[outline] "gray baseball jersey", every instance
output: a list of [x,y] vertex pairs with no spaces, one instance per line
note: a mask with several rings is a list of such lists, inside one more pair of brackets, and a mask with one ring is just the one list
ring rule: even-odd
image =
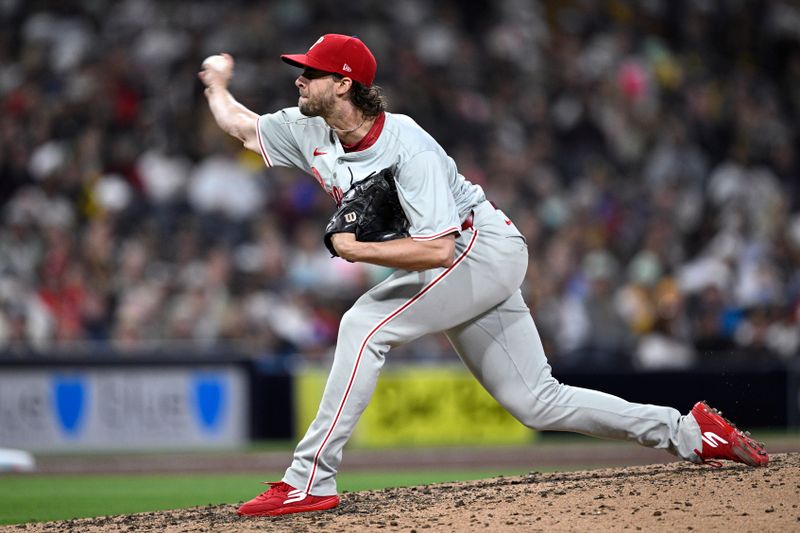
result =
[[[466,366],[494,398],[522,423],[534,429],[570,431],[608,438],[624,439],[667,450],[693,462],[701,461],[693,451],[701,448],[700,430],[694,418],[667,407],[631,403],[604,393],[561,384],[553,378],[536,327],[519,290],[528,265],[527,245],[511,221],[486,199],[482,190],[459,174],[454,162],[432,137],[407,116],[386,113],[384,127],[375,143],[363,151],[346,153],[336,135],[321,118],[306,118],[294,107],[259,117],[257,127],[260,151],[267,166],[292,166],[310,173],[338,203],[351,184],[376,171],[391,167],[395,173],[400,201],[409,220],[411,238],[426,240],[457,232],[455,260],[450,267],[414,272],[397,270],[362,296],[342,318],[333,363],[317,415],[295,450],[294,459],[282,480],[305,493],[320,496],[336,494],[336,476],[343,448],[370,399],[389,349],[430,333],[444,332]],[[472,225],[462,230],[462,222],[472,213]]]
[[306,118],[295,106],[258,118],[259,145],[265,162],[268,166],[286,166],[299,168],[314,176],[320,185],[338,203],[351,184],[376,171],[391,167],[394,174],[399,198],[410,223],[409,232],[412,238],[422,240],[433,239],[459,230],[462,222],[472,207],[486,199],[481,188],[470,183],[457,172],[455,163],[434,140],[409,117],[386,112],[383,130],[375,144],[363,151],[345,153],[339,139],[320,117]]

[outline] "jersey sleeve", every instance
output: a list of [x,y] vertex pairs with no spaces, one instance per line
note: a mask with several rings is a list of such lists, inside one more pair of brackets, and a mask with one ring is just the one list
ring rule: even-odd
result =
[[301,126],[297,125],[304,119],[296,108],[287,108],[276,112],[259,116],[256,120],[257,138],[260,152],[265,163],[269,167],[277,166],[294,167],[309,171],[307,159],[302,156],[301,147],[298,136]]
[[397,169],[396,181],[398,196],[410,223],[409,234],[413,240],[432,240],[448,234],[460,231],[460,223],[454,197],[449,185],[449,171],[447,158],[433,150],[418,153]]

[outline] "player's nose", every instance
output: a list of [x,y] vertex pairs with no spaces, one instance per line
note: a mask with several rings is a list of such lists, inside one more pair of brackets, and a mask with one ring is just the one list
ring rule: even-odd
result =
[[307,84],[307,80],[301,75],[296,78],[295,82],[295,86],[299,89],[305,87]]

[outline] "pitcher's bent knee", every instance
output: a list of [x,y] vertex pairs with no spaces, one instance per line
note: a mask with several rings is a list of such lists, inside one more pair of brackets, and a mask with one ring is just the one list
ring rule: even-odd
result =
[[379,326],[381,321],[359,311],[355,308],[350,308],[343,316],[340,322],[337,340],[336,357],[339,358],[344,351],[355,357],[363,350],[385,352],[387,348],[381,338]]
[[341,319],[339,329],[340,334],[344,331],[350,336],[358,337],[362,339],[379,328],[382,322],[386,319],[386,315],[377,314],[373,311],[372,312],[356,304],[345,312]]

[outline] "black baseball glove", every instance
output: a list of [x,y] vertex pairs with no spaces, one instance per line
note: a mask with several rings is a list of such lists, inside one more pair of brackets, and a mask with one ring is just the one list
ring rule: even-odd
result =
[[340,207],[332,216],[325,230],[324,243],[333,256],[338,256],[330,237],[336,233],[355,233],[356,240],[364,242],[378,242],[407,237],[409,224],[398,198],[392,169],[387,168],[377,173],[373,173],[352,185],[342,199]]

